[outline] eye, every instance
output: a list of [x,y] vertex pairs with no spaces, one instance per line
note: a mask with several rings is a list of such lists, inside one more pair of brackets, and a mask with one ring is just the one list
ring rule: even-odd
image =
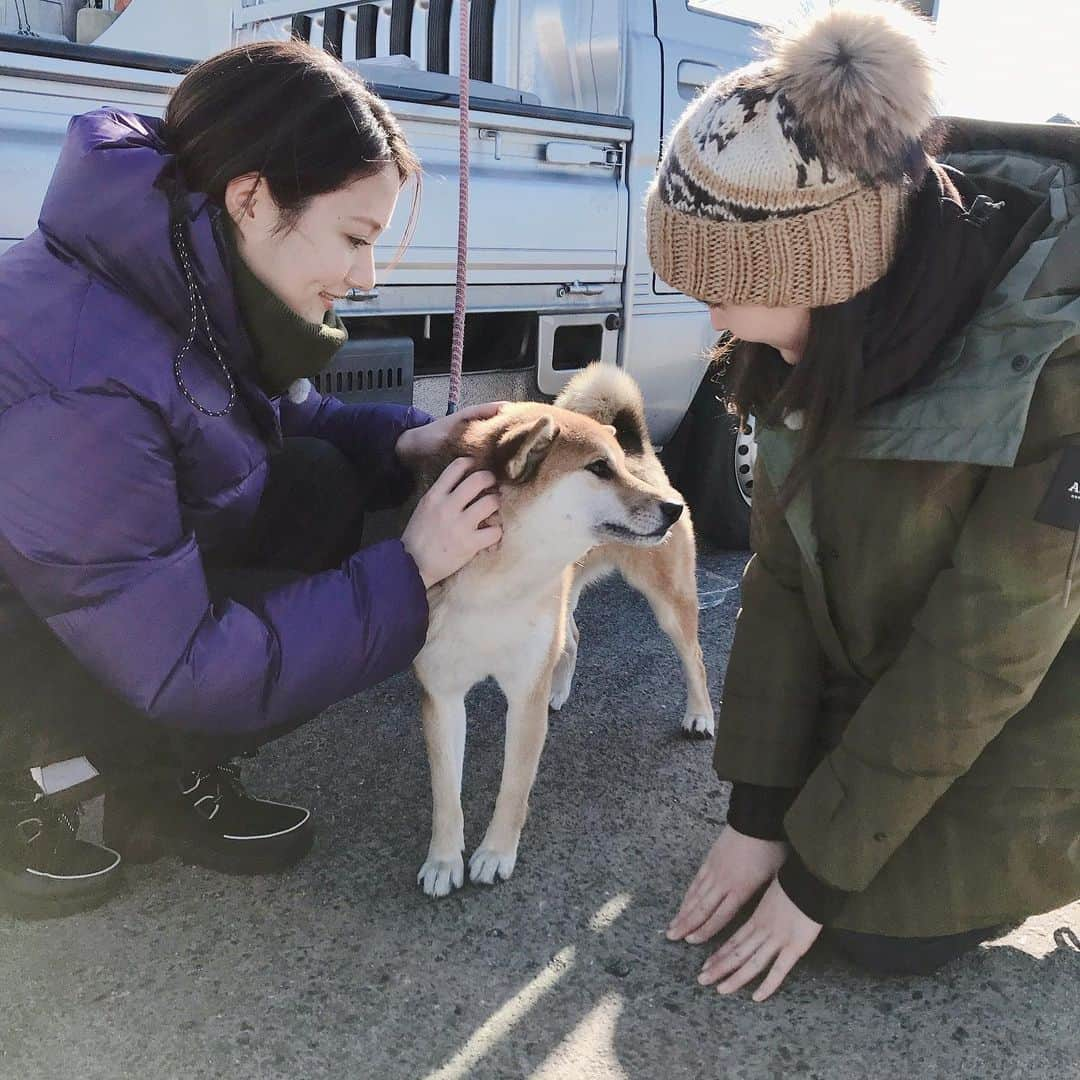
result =
[[614,476],[614,472],[606,459],[598,459],[585,466],[586,470],[603,480],[611,480]]
[[370,246],[370,241],[359,237],[349,236],[348,239],[350,246],[354,248],[365,246]]

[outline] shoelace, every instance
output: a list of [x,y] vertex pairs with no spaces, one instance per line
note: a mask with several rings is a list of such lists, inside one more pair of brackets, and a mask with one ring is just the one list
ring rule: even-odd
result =
[[[240,778],[240,766],[238,762],[228,761],[209,769],[197,770],[192,774],[193,782],[181,791],[185,795],[193,794],[203,782],[213,786],[213,791],[202,795],[194,801],[194,805],[208,820],[212,820],[219,811],[221,802],[227,793],[239,798],[247,798],[248,796]],[[212,804],[208,811],[201,809],[206,800],[211,800]]]
[[[17,822],[15,828],[20,837],[27,846],[34,843],[44,836],[50,836],[52,841],[52,849],[55,853],[63,841],[72,839],[77,835],[80,819],[80,810],[78,806],[63,808],[55,805],[46,796],[38,796],[33,803],[33,812]],[[66,828],[67,834],[56,831],[61,828]]]

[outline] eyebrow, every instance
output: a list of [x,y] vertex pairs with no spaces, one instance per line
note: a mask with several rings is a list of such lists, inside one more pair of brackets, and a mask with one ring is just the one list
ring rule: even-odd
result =
[[368,217],[356,215],[349,215],[347,220],[361,223],[380,231],[384,231],[386,226]]

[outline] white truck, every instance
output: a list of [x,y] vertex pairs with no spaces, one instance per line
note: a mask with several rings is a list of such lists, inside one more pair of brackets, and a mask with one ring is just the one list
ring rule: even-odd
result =
[[[753,431],[736,432],[704,379],[714,338],[705,308],[657,280],[647,259],[641,207],[666,133],[701,87],[752,58],[758,20],[797,6],[791,0],[472,0],[470,25],[470,205],[464,400],[551,398],[575,370],[596,359],[617,363],[636,378],[644,391],[651,434],[659,445],[693,441],[694,469],[676,470],[702,531],[718,544],[745,546],[752,481]],[[397,113],[424,166],[422,207],[414,239],[402,261],[371,292],[351,295],[339,308],[351,341],[319,381],[319,389],[357,398],[410,401],[437,414],[445,411],[454,287],[458,189],[457,4],[454,0],[376,0],[338,4],[304,0],[134,0],[117,12],[111,0],[62,0],[0,0],[0,252],[32,231],[70,117],[106,104],[159,116],[182,75],[193,63],[242,40],[296,35],[332,52],[367,78]],[[381,250],[386,259],[396,250],[402,221]]]

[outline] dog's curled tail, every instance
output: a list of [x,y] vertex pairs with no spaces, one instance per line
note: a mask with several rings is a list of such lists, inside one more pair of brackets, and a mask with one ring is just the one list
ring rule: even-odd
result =
[[614,427],[619,444],[627,454],[640,454],[646,447],[651,448],[641,390],[636,382],[629,374],[609,363],[596,362],[589,365],[570,380],[555,400],[556,406],[589,416],[601,423]]

